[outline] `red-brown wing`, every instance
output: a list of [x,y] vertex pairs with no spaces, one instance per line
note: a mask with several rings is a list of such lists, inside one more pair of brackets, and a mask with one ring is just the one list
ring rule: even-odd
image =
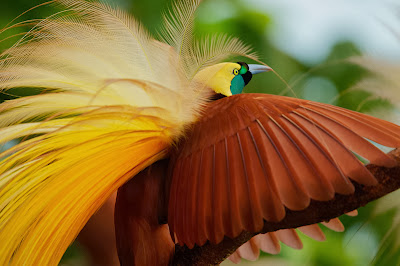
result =
[[192,247],[196,244],[203,245],[208,239],[213,243],[219,243],[224,236],[237,237],[243,230],[255,232],[262,228],[264,219],[268,221],[280,221],[285,215],[285,207],[292,210],[301,210],[307,207],[311,199],[323,201],[332,199],[336,193],[349,194],[354,193],[354,187],[348,178],[365,185],[376,185],[376,180],[357,158],[354,153],[378,165],[391,167],[396,164],[393,159],[378,149],[365,138],[390,147],[400,147],[400,127],[385,121],[334,106],[286,97],[261,94],[243,94],[229,97],[210,103],[205,113],[195,125],[183,143],[174,167],[170,193],[169,212],[169,226],[176,235],[180,243]]

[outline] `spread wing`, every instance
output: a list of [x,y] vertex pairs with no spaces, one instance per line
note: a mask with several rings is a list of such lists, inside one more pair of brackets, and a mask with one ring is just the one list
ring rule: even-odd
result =
[[180,243],[192,247],[196,244],[203,245],[208,239],[213,243],[219,243],[224,236],[236,237],[244,230],[254,232],[260,231],[264,221],[279,221],[285,217],[285,208],[292,210],[301,210],[307,208],[311,200],[327,201],[334,197],[335,193],[350,194],[355,191],[350,179],[364,185],[376,185],[376,180],[357,157],[359,156],[374,164],[393,168],[396,162],[369,141],[376,142],[389,147],[400,147],[400,127],[388,122],[373,117],[330,105],[280,96],[260,94],[244,94],[225,98],[211,103],[202,117],[195,125],[181,147],[174,167],[170,193],[169,210],[169,225]]

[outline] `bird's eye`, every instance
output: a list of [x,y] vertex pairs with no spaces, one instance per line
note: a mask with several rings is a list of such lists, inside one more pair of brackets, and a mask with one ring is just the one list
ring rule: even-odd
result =
[[239,70],[235,68],[233,71],[233,73],[234,75],[238,75],[239,74]]

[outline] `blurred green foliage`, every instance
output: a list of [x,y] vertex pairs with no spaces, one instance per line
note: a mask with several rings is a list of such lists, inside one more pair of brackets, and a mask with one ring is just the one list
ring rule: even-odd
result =
[[[263,61],[272,67],[291,87],[290,89],[278,76],[273,73],[257,76],[246,88],[246,92],[259,92],[292,96],[334,104],[347,108],[363,112],[369,111],[375,108],[387,106],[387,102],[380,100],[369,100],[370,94],[359,90],[352,90],[353,86],[368,73],[360,67],[347,63],[346,59],[352,56],[360,55],[359,49],[353,44],[349,42],[337,43],[331,51],[328,57],[316,66],[307,66],[281,51],[270,42],[269,36],[273,22],[268,14],[262,13],[250,6],[246,0],[207,0],[200,6],[195,26],[195,33],[200,36],[215,33],[226,33],[238,37],[253,46]],[[290,249],[284,246],[279,256],[283,265],[357,265],[378,264],[374,259],[381,241],[391,225],[393,211],[374,219],[370,218],[373,204],[369,204],[366,208],[361,208],[359,216],[354,218],[346,217],[342,219],[347,229],[345,233],[337,233],[324,229],[328,240],[322,244],[303,236],[304,249],[300,251]],[[171,4],[166,0],[140,1],[136,0],[108,0],[113,5],[118,6],[130,12],[152,32],[156,34],[162,19],[162,11]],[[56,10],[50,6],[34,9],[11,23],[15,17],[32,7],[45,1],[17,0],[7,0],[1,5],[0,14],[0,27],[3,28],[21,21],[46,17]],[[0,34],[0,50],[3,50],[15,43],[29,27],[19,27],[10,29]],[[84,257],[84,253],[76,244],[64,256],[63,264],[69,264]],[[398,263],[398,253],[384,254],[380,257],[386,258],[383,265],[394,265]],[[17,95],[34,94],[33,90],[19,89],[11,92]],[[265,254],[257,264],[276,257]],[[13,96],[1,94],[0,101],[13,98]],[[15,38],[6,38],[17,34]],[[392,252],[388,250],[383,252]]]

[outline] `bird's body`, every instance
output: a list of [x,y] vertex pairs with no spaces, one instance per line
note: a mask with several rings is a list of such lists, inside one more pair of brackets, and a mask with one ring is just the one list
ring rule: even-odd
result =
[[[220,36],[197,40],[192,36],[193,16],[199,1],[179,2],[173,9],[174,15],[166,19],[162,39],[156,40],[133,19],[123,12],[105,5],[77,0],[58,0],[65,10],[41,21],[17,44],[3,53],[0,68],[0,89],[4,90],[19,87],[32,87],[44,89],[42,94],[10,100],[0,105],[0,143],[22,138],[21,142],[1,154],[0,173],[0,265],[55,265],[93,213],[122,185],[137,174],[161,159],[169,158],[168,190],[165,195],[164,221],[159,221],[139,205],[136,213],[128,214],[121,195],[119,208],[133,221],[148,218],[151,233],[164,240],[167,246],[162,261],[170,260],[172,242],[163,223],[167,222],[176,242],[190,246],[204,244],[207,240],[217,244],[224,236],[235,237],[243,230],[257,231],[264,220],[278,221],[284,217],[285,209],[300,210],[306,208],[311,200],[330,200],[336,193],[349,194],[354,190],[348,178],[365,185],[373,185],[375,180],[350,151],[355,151],[378,165],[393,166],[395,162],[360,136],[393,147],[400,147],[400,128],[390,123],[334,107],[300,100],[268,95],[239,95],[254,73],[269,70],[265,65],[251,71],[254,66],[243,63],[219,63],[234,54],[258,60],[248,47],[235,38]],[[131,181],[144,188],[157,190],[161,181],[155,178],[153,186],[143,181],[143,171],[137,180]],[[157,201],[154,191],[145,199],[149,204]],[[210,103],[215,93],[227,97]],[[331,168],[331,172],[324,172],[323,167]],[[294,159],[288,159],[289,150]],[[124,245],[137,245],[128,241]],[[163,249],[154,244],[155,250]]]

